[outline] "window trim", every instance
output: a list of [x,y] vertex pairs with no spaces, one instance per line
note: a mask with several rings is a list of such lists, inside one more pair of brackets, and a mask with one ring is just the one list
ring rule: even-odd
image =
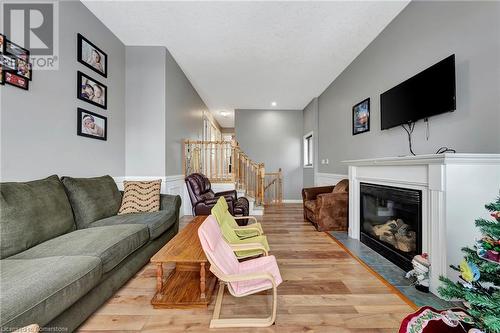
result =
[[[310,132],[303,136],[303,168],[314,168],[314,134],[312,130],[311,132]],[[310,164],[307,163],[309,158],[307,157],[310,157]],[[310,150],[308,144],[310,141]]]

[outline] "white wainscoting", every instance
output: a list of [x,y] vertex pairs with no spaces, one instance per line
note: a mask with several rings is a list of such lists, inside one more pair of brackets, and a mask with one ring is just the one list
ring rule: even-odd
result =
[[182,203],[180,210],[180,216],[187,215],[192,215],[190,202],[188,194],[186,188],[183,175],[173,175],[171,176],[134,176],[118,177],[114,177],[115,182],[120,190],[123,190],[123,182],[126,180],[132,181],[145,180],[155,180],[159,179],[162,180],[161,188],[160,192],[163,194],[180,195]]
[[340,181],[343,179],[348,179],[348,175],[346,174],[323,173],[316,173],[315,182],[315,186],[324,186],[335,185]]

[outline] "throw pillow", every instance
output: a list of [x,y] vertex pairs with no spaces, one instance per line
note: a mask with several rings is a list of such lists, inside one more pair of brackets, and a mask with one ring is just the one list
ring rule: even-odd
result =
[[118,215],[134,213],[151,212],[159,211],[160,207],[160,196],[161,180],[156,180],[152,181],[124,181],[124,192],[121,206],[119,210]]

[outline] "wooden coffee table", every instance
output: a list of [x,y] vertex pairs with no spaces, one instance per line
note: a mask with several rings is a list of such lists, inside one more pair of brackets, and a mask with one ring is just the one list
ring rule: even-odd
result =
[[[173,238],[152,257],[150,261],[157,265],[157,290],[151,302],[154,308],[182,308],[207,307],[210,302],[212,294],[216,284],[216,278],[209,270],[209,263],[201,246],[198,236],[198,229],[207,216],[197,216],[189,223]],[[176,264],[174,268],[165,280],[164,276],[163,264],[172,262]]]

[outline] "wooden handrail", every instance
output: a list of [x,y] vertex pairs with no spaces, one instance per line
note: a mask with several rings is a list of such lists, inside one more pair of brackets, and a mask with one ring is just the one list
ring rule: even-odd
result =
[[[244,190],[247,196],[255,198],[255,205],[261,205],[265,203],[281,203],[282,199],[282,181],[281,168],[278,172],[270,173],[265,173],[264,163],[258,163],[249,158],[249,156],[243,152],[236,141],[216,141],[184,140],[183,145],[183,167],[185,176],[197,172],[202,173],[208,177],[211,182],[230,182],[234,183],[237,190]],[[266,178],[275,178],[272,188],[266,181]],[[266,200],[266,190],[267,196],[270,200]]]

